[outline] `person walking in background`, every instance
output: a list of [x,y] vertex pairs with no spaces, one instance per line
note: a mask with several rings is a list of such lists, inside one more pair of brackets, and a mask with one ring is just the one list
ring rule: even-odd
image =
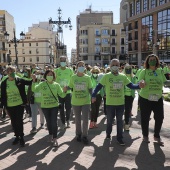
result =
[[166,78],[163,71],[160,67],[160,65],[159,58],[154,54],[148,55],[145,61],[145,69],[142,70],[139,76],[139,81],[143,81],[146,85],[143,89],[141,89],[139,93],[140,97],[140,101],[139,102],[140,106],[141,118],[141,124],[143,137],[143,141],[149,143],[149,122],[151,113],[153,110],[155,123],[154,132],[154,140],[158,142],[159,144],[163,145],[163,143],[160,137],[160,133],[163,122],[164,116],[163,100],[162,93],[163,86],[164,84],[169,85],[170,81],[165,79]]
[[[43,128],[44,128],[44,116],[43,112],[41,108],[41,93],[39,91],[35,90],[34,92],[30,91],[32,92],[30,98],[30,104],[32,115],[32,130],[29,132],[32,134],[37,133],[37,115],[39,111],[40,117],[40,127]],[[33,75],[34,73],[36,77],[35,82],[35,86],[41,83],[41,76],[40,71],[34,71]]]
[[6,69],[8,76],[1,84],[1,104],[0,108],[3,108],[3,105],[7,110],[7,111],[10,115],[11,120],[14,131],[14,133],[16,137],[12,143],[14,145],[18,144],[19,141],[20,143],[20,145],[23,146],[25,145],[24,136],[23,125],[23,121],[24,107],[27,103],[27,100],[25,91],[25,87],[26,85],[30,85],[32,84],[32,80],[25,80],[16,76],[15,75],[15,68],[11,66],[10,66]]
[[[91,78],[86,74],[84,73],[85,71],[85,64],[83,61],[79,61],[77,64],[77,73],[71,77],[69,84],[68,89],[72,89],[72,97],[71,102],[75,116],[76,135],[76,138],[78,142],[81,142],[81,140],[85,143],[83,144],[88,144],[88,124],[90,109],[91,100],[92,86]],[[82,122],[82,128],[81,125],[81,120]]]
[[[125,87],[125,119],[124,130],[129,131],[130,126],[129,121],[129,119],[132,114],[132,109],[133,103],[135,96],[135,90],[131,89],[126,86]],[[123,72],[128,78],[132,83],[136,83],[137,81],[136,82],[136,77],[134,76],[132,66],[131,66],[128,64],[126,64],[124,68],[124,71]]]
[[57,138],[58,124],[57,125],[58,108],[59,106],[58,95],[62,97],[63,93],[63,91],[61,87],[58,83],[55,82],[55,73],[51,70],[47,70],[44,75],[44,79],[46,80],[38,84],[36,82],[36,77],[33,73],[32,78],[33,78],[32,91],[35,93],[41,93],[41,107],[46,119],[48,131],[49,133],[49,141],[52,142],[53,142],[53,146],[56,147],[58,146]]
[[[67,67],[66,58],[66,56],[61,56],[60,59],[60,67],[54,70],[56,78],[56,82],[59,83],[62,88],[66,86],[68,86],[68,84],[72,75],[73,75],[73,71],[72,69]],[[59,101],[61,104],[60,112],[60,116],[62,124],[62,129],[64,129],[66,128],[65,123],[67,123],[67,127],[69,128],[70,126],[70,122],[71,108],[71,92],[69,89],[63,98],[59,96]],[[66,110],[66,115],[64,110],[64,109]]]
[[[89,127],[91,129],[96,128],[98,127],[97,123],[97,119],[99,114],[99,108],[101,104],[102,98],[104,96],[104,92],[103,89],[101,89],[96,96],[96,102],[92,103],[91,104],[91,119]],[[96,66],[94,66],[91,71],[92,75],[91,74],[92,87],[95,88],[98,83],[98,76],[100,72],[100,69]]]

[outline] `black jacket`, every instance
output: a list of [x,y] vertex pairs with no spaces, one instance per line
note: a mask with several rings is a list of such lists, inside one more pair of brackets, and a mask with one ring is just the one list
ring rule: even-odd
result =
[[[23,103],[22,105],[25,105],[27,103],[27,99],[25,89],[25,85],[30,85],[32,84],[32,80],[30,81],[22,79],[17,77],[16,79],[15,77],[15,83],[18,88],[20,95],[22,99]],[[1,87],[1,101],[0,108],[7,107],[7,91],[6,93],[7,82],[8,78],[6,79],[3,81],[2,80]]]

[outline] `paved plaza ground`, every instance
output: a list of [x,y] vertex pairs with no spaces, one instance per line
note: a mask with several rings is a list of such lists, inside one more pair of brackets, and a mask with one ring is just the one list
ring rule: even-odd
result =
[[24,120],[24,128],[26,145],[22,148],[18,145],[13,146],[12,143],[14,137],[11,128],[10,121],[0,122],[0,170],[4,169],[7,170],[47,170],[68,170],[70,169],[83,170],[87,169],[92,170],[137,170],[170,170],[170,103],[164,101],[165,117],[161,133],[161,136],[165,144],[161,146],[154,142],[153,137],[153,132],[154,124],[153,115],[151,116],[150,125],[150,133],[149,135],[151,143],[149,144],[142,142],[142,138],[140,122],[140,116],[137,112],[137,96],[134,102],[133,111],[133,115],[131,119],[131,127],[129,132],[124,132],[124,138],[125,146],[120,146],[116,141],[116,125],[113,125],[113,128],[111,141],[105,139],[106,135],[105,131],[106,127],[106,119],[103,113],[102,108],[98,120],[99,127],[91,130],[89,130],[89,138],[90,142],[88,146],[82,143],[78,143],[75,139],[75,132],[74,115],[72,115],[71,123],[71,127],[63,131],[59,128],[58,141],[59,145],[57,148],[53,148],[51,144],[47,142],[47,136],[48,134],[46,129],[40,129],[39,116],[38,117],[38,132],[34,135],[30,135],[31,123],[28,118]]

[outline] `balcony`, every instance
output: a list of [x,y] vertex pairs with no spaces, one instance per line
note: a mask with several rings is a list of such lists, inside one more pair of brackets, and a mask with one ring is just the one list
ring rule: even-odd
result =
[[132,51],[132,48],[130,47],[129,46],[128,51]]
[[113,34],[113,33],[109,36],[117,36],[117,34]]
[[104,51],[100,53],[102,54],[100,55],[110,55],[110,51]]
[[9,49],[2,47],[1,46],[0,51],[7,51]]
[[117,43],[115,42],[111,42],[111,45],[117,45]]
[[128,41],[131,41],[132,39],[132,37],[128,37]]
[[98,33],[94,35],[97,37],[102,36],[100,35],[102,34]]
[[101,45],[101,43],[99,42],[95,42],[95,45]]

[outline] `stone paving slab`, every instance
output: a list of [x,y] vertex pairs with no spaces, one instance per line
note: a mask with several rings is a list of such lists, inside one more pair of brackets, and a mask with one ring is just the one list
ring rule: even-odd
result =
[[[170,118],[169,113],[170,103],[165,102],[165,117],[162,129],[161,135],[165,144],[163,148],[153,141],[153,129],[154,125],[153,116],[151,116],[150,125],[150,135],[151,144],[142,143],[142,138],[140,124],[140,116],[137,112],[137,97],[134,102],[133,111],[134,115],[131,120],[131,127],[129,132],[124,132],[124,138],[125,146],[120,146],[116,141],[116,125],[113,125],[113,128],[111,141],[105,139],[106,119],[102,111],[98,119],[99,127],[95,129],[89,130],[89,138],[90,142],[89,145],[85,145],[76,141],[75,138],[75,131],[74,116],[72,119],[71,124],[71,128],[69,128],[64,131],[59,128],[59,135],[58,139],[59,147],[54,149],[51,144],[47,142],[47,130],[39,128],[38,133],[34,135],[30,135],[31,126],[31,122],[28,121],[28,118],[24,120],[24,127],[26,146],[22,148],[17,145],[15,146],[11,145],[13,139],[13,135],[9,119],[5,122],[0,122],[0,170],[40,170],[48,170],[46,169],[55,170],[83,170],[87,169],[92,170],[138,170],[170,170]],[[38,114],[38,125],[40,124]]]

